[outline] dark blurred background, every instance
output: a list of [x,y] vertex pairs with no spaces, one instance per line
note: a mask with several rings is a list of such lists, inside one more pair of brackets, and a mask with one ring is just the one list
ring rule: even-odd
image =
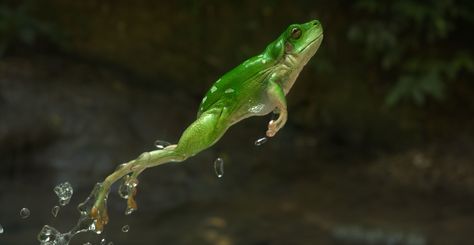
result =
[[[324,26],[325,38],[320,50],[306,67],[288,97],[290,121],[276,137],[257,147],[253,142],[264,135],[269,117],[251,118],[231,128],[218,144],[181,164],[170,164],[147,170],[141,177],[138,196],[139,211],[130,216],[122,215],[126,204],[113,192],[109,199],[110,222],[103,235],[81,234],[70,244],[99,243],[103,238],[116,244],[201,244],[228,245],[319,244],[474,244],[474,55],[473,50],[474,2],[469,0],[325,1],[251,1],[60,0],[0,0],[0,224],[4,230],[0,235],[0,244],[37,244],[36,235],[45,223],[63,231],[70,229],[79,217],[74,207],[85,198],[96,182],[100,181],[118,165],[154,148],[156,139],[176,142],[184,128],[194,120],[201,97],[217,78],[247,58],[259,53],[290,24],[319,19]],[[65,180],[74,186],[74,197],[55,219],[49,210],[58,202],[52,188]],[[212,163],[218,156],[225,160],[225,174],[221,179],[215,176]],[[26,219],[20,218],[19,210],[28,207],[32,214]],[[130,225],[130,232],[121,232],[122,225]]]

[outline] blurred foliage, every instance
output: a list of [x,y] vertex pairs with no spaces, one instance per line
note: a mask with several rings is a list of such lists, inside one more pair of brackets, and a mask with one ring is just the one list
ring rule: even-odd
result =
[[404,100],[410,100],[422,106],[428,95],[441,101],[450,85],[464,73],[474,74],[474,58],[469,51],[472,40],[467,37],[459,38],[460,35],[467,35],[463,30],[471,30],[474,26],[474,2],[467,0],[462,1],[448,0],[414,1],[410,0],[384,1],[368,0],[358,0],[355,4],[358,16],[356,21],[348,31],[349,39],[364,46],[365,60],[371,62],[389,77],[393,77],[392,86],[386,97],[386,105],[393,106]]
[[40,39],[44,39],[50,41],[57,41],[59,36],[57,32],[50,23],[41,20],[33,16],[35,6],[33,1],[21,1],[20,3],[16,2],[16,4],[0,3],[0,56],[4,55],[6,51],[16,46],[32,46]]

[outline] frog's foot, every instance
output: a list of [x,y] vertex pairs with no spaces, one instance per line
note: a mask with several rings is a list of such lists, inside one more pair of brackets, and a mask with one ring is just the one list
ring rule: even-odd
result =
[[136,201],[135,202],[135,198],[137,191],[137,190],[135,187],[130,194],[127,200],[127,208],[125,213],[127,214],[131,214],[132,212],[136,211],[138,207]]
[[138,207],[136,201],[135,202],[135,197],[137,193],[137,189],[138,181],[136,177],[135,178],[136,171],[132,177],[128,179],[127,178],[125,185],[126,185],[128,190],[127,200],[127,208],[125,212],[126,215],[130,214],[135,211],[136,211]]
[[108,222],[109,220],[106,204],[103,198],[102,200],[98,200],[91,209],[90,214],[91,219],[93,219],[95,228],[94,232],[102,232],[104,228],[104,227]]
[[90,217],[94,222],[95,229],[94,230],[97,234],[103,231],[105,225],[108,223],[109,219],[107,209],[107,200],[111,185],[112,181],[110,181],[110,175],[102,183],[96,193],[95,197],[95,201],[90,211]]
[[268,130],[266,132],[267,137],[271,137],[275,136],[275,135],[281,127],[281,126],[278,125],[280,124],[278,120],[274,121],[275,120],[271,120],[268,125]]

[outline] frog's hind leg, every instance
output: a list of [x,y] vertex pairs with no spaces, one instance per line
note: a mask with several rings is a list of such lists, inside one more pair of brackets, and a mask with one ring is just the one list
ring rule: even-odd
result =
[[101,231],[104,225],[108,223],[108,217],[106,207],[106,201],[111,185],[125,176],[131,174],[125,181],[130,181],[127,183],[133,185],[132,191],[128,196],[128,209],[132,210],[136,209],[136,202],[133,200],[136,193],[135,186],[138,184],[137,179],[138,175],[148,168],[157,166],[169,162],[181,162],[207,148],[213,145],[225,132],[229,126],[227,111],[225,108],[215,108],[201,114],[200,117],[187,128],[182,135],[177,145],[171,145],[161,150],[157,150],[143,153],[136,159],[124,164],[104,180],[97,194],[95,202],[90,214],[95,223],[96,230]]
[[219,140],[228,128],[230,124],[226,108],[215,108],[201,114],[199,118],[195,121],[184,131],[176,145],[171,145],[161,150],[149,152],[149,159],[142,162],[133,164],[131,168],[132,171],[137,172],[133,175],[138,176],[144,169],[157,166],[167,162],[181,162],[209,147]]

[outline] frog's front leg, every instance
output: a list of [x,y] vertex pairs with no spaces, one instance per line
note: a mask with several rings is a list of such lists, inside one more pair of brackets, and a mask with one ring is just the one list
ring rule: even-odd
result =
[[271,120],[268,125],[268,129],[266,133],[267,137],[273,137],[285,124],[287,120],[288,115],[287,111],[287,107],[285,94],[283,90],[279,84],[271,80],[267,88],[267,93],[270,101],[276,108],[278,112],[278,116],[277,120]]

